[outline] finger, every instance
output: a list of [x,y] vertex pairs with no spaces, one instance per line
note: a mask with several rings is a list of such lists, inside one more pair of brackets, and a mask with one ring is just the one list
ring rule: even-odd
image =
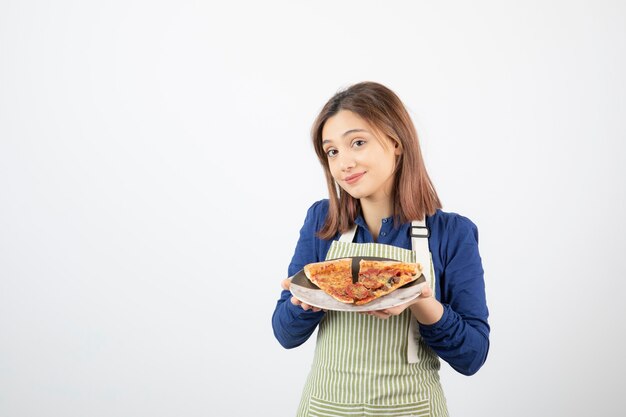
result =
[[420,295],[421,298],[427,298],[432,296],[433,294],[433,292],[429,285],[425,285],[422,290],[421,294]]
[[387,309],[381,310],[381,312],[389,316],[393,316],[398,315],[404,311],[408,306],[403,305],[398,307]]
[[321,308],[317,307],[301,302],[300,303],[301,307],[306,311],[310,310],[313,312],[317,312],[321,311]]
[[290,297],[292,298],[290,299],[292,304],[297,305],[301,305],[301,301],[298,299],[294,297]]
[[370,314],[380,319],[387,319],[391,316],[389,314],[385,313],[382,311],[371,311]]
[[281,287],[285,290],[290,290],[291,280],[291,278],[286,278],[288,279],[284,279],[281,283]]
[[298,305],[302,307],[304,311],[308,310],[312,310],[313,312],[317,312],[321,311],[321,308],[315,307],[308,304],[304,303],[295,297],[292,296],[290,300],[293,305]]

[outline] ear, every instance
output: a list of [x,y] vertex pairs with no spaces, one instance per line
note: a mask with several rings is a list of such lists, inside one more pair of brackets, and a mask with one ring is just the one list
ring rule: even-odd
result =
[[394,153],[396,156],[400,156],[402,154],[402,150],[399,143],[397,142],[395,142],[394,147]]

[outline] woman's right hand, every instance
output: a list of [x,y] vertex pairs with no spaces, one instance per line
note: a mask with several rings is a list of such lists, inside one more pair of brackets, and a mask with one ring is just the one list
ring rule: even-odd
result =
[[[302,302],[298,299],[296,297],[292,296],[290,300],[292,304],[301,306],[302,309],[306,311],[310,310],[314,312],[318,312],[322,310],[321,309]],[[285,290],[289,291],[290,289],[291,282],[291,278],[286,278],[288,279],[283,280],[281,284],[281,287]]]

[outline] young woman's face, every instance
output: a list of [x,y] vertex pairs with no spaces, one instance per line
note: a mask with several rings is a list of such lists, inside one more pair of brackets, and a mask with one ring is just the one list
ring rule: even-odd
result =
[[[399,153],[392,140],[385,137],[380,140],[376,137],[373,129],[367,122],[353,112],[342,110],[327,120],[322,131],[322,144],[328,160],[331,174],[338,184],[342,188],[354,198],[378,200],[391,198],[396,158]],[[381,140],[386,142],[381,144]]]

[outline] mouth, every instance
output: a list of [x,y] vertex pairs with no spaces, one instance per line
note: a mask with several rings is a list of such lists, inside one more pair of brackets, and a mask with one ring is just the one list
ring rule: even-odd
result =
[[349,184],[353,184],[357,182],[365,173],[366,172],[361,172],[363,173],[359,173],[348,176],[349,177],[344,178],[344,181]]

